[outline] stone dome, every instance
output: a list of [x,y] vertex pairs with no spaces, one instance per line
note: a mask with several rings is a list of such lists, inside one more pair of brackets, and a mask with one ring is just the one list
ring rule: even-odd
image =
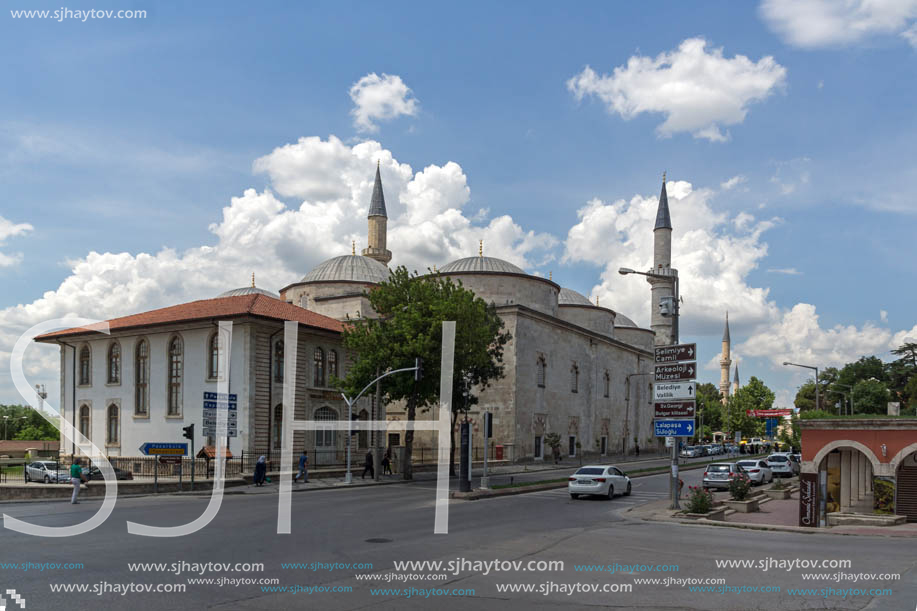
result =
[[638,328],[635,322],[629,318],[620,313],[616,315],[615,322],[615,326],[622,327],[631,327]]
[[577,305],[594,306],[594,304],[585,296],[573,290],[566,288],[561,288],[558,297],[558,305]]
[[276,299],[280,299],[279,295],[270,291],[252,286],[249,286],[226,291],[218,295],[218,298],[260,294]]
[[320,282],[338,282],[345,281],[377,284],[387,280],[391,274],[388,267],[373,259],[359,255],[345,255],[332,258],[321,263],[302,278],[301,283]]
[[491,257],[475,256],[461,259],[451,262],[436,271],[440,273],[445,274],[463,272],[481,272],[500,273],[527,274],[524,270],[506,261]]

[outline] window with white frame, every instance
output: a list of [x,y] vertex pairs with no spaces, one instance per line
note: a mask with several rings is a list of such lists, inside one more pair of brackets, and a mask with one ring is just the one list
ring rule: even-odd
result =
[[168,366],[168,397],[167,416],[181,416],[181,411],[183,369],[183,349],[181,337],[175,336],[169,341]]
[[79,408],[79,431],[87,440],[91,440],[90,434],[91,432],[91,419],[90,415],[91,411],[89,406],[84,404]]
[[106,441],[107,445],[118,445],[120,437],[119,435],[120,427],[120,411],[118,405],[112,404],[108,406],[107,415],[107,437]]
[[121,349],[120,345],[116,340],[110,344],[108,352],[107,384],[120,384],[121,378]]
[[84,345],[80,350],[79,355],[79,385],[84,386],[91,385],[91,352],[88,345]]
[[208,344],[208,379],[216,380],[221,378],[222,372],[225,368],[223,364],[224,352],[218,331],[214,331],[210,336]]
[[148,415],[149,411],[149,343],[144,338],[138,341],[135,352],[135,407],[134,411],[135,415],[144,417]]

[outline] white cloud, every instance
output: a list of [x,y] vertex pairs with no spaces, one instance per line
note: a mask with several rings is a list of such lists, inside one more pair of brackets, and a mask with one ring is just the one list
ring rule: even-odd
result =
[[[8,238],[20,236],[33,231],[32,225],[25,223],[14,223],[0,216],[0,246],[3,246]],[[0,251],[0,268],[13,266],[22,261],[22,253],[7,254]]]
[[769,273],[773,273],[787,275],[802,275],[802,273],[795,268],[770,268],[766,270]]
[[847,45],[864,40],[872,36],[894,34],[902,36],[912,45],[917,47],[917,26],[914,22],[917,17],[917,0],[764,0],[759,7],[761,16],[788,44],[804,48],[815,48]]
[[743,175],[737,175],[720,184],[720,188],[725,191],[730,190],[746,182],[747,178]]
[[351,88],[349,94],[355,105],[351,112],[354,117],[354,123],[359,131],[368,132],[377,132],[379,127],[373,121],[393,119],[403,115],[414,116],[418,110],[418,101],[412,96],[412,92],[398,75],[390,75],[383,73],[381,77],[374,72],[361,77]]
[[[683,307],[683,333],[701,335],[721,332],[726,309],[730,311],[730,320],[741,326],[751,326],[774,318],[777,306],[768,299],[768,289],[749,286],[747,276],[767,254],[767,246],[761,239],[763,233],[774,225],[776,219],[758,220],[746,213],[733,217],[713,209],[710,204],[714,191],[710,189],[696,189],[687,181],[670,181],[667,188],[673,231],[672,257],[679,271],[681,293],[685,300]],[[601,302],[633,319],[643,327],[649,323],[647,284],[637,276],[623,277],[616,272],[622,266],[643,270],[652,268],[653,234],[647,229],[653,226],[658,204],[657,196],[639,196],[607,204],[595,198],[578,211],[579,222],[569,230],[565,244],[564,262],[588,262],[603,266],[601,282],[592,289],[591,297],[599,296]]]
[[880,310],[880,321],[884,323],[888,323],[888,312],[885,310]]
[[657,127],[657,133],[664,138],[680,132],[690,132],[697,138],[705,138],[712,141],[726,141],[730,135],[721,131],[722,126],[736,125],[744,121],[750,103],[763,100],[785,83],[786,69],[768,55],[755,62],[742,55],[726,58],[721,47],[706,51],[707,42],[702,38],[691,38],[683,41],[677,50],[660,54],[656,57],[631,56],[625,66],[617,66],[611,75],[599,75],[589,66],[568,81],[567,88],[580,100],[589,95],[595,95],[605,104],[609,113],[619,113],[626,121],[644,112],[664,113],[667,119]]

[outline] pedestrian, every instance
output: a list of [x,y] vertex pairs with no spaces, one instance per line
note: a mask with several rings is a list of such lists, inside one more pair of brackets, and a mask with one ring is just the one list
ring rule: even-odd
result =
[[80,459],[74,459],[70,468],[70,476],[73,489],[71,500],[71,504],[79,504],[78,498],[81,484],[82,484],[84,477]]
[[304,449],[299,459],[299,470],[298,474],[294,478],[294,482],[297,482],[300,477],[304,477],[304,483],[308,483],[308,467],[309,463],[308,454],[306,450]]
[[383,457],[382,463],[383,471],[383,475],[387,474],[392,475],[391,462],[391,448],[388,448],[385,453]]
[[558,464],[560,461],[560,451],[559,446],[553,446],[552,449],[554,464]]
[[364,470],[361,479],[365,479],[365,476],[368,470],[370,474],[371,479],[374,478],[374,458],[371,450],[366,453],[364,464]]
[[635,456],[638,457],[639,457],[640,453],[640,450],[639,443],[635,441]]
[[266,457],[262,455],[259,457],[255,467],[253,478],[253,483],[259,487],[263,486],[266,476]]

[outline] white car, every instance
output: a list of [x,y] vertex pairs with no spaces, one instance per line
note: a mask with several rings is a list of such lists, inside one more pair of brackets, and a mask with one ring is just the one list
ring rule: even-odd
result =
[[595,495],[606,496],[609,500],[616,494],[630,495],[632,486],[630,479],[618,467],[603,465],[591,465],[582,467],[568,478],[568,490],[572,499],[577,499],[581,495]]
[[773,473],[764,460],[756,459],[739,460],[737,463],[748,475],[754,484],[761,484],[773,481]]
[[775,476],[786,477],[793,477],[797,471],[797,464],[791,460],[788,454],[780,453],[776,454],[771,454],[766,460],[768,466],[772,471]]

